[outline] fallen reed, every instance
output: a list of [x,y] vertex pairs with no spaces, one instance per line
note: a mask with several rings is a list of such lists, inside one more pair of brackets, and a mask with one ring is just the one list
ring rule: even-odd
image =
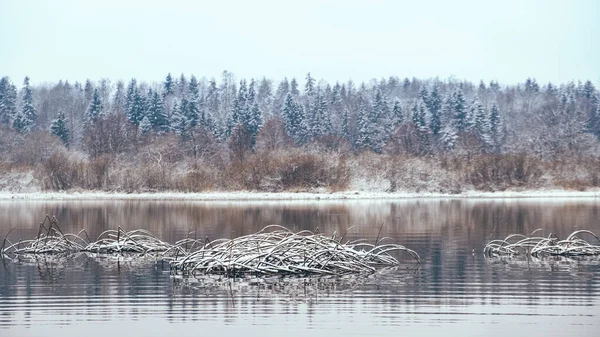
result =
[[343,242],[343,236],[336,241],[335,234],[331,237],[305,230],[295,233],[282,226],[270,225],[256,233],[232,239],[222,239],[211,242],[207,241],[195,251],[187,253],[170,261],[173,274],[220,274],[232,277],[248,275],[341,275],[353,273],[371,273],[382,267],[398,265],[399,261],[390,253],[394,252],[406,252],[420,263],[419,257],[417,253],[399,244],[382,244],[378,238],[373,245],[362,240]]
[[108,230],[100,234],[95,242],[91,240],[84,228],[76,234],[63,233],[56,218],[48,216],[39,225],[38,234],[32,239],[12,243],[8,238],[10,231],[4,239],[0,252],[1,259],[10,258],[19,255],[68,254],[83,252],[104,254],[121,253],[132,253],[141,254],[173,252],[177,253],[180,249],[178,244],[174,245],[161,241],[148,231],[140,229],[126,232],[120,227],[115,230]]
[[256,233],[232,239],[204,240],[188,237],[173,244],[161,241],[149,231],[140,229],[126,232],[121,228],[106,231],[100,234],[96,241],[91,241],[85,229],[76,234],[63,233],[55,217],[46,217],[39,227],[38,233],[34,239],[12,243],[6,235],[0,250],[1,259],[30,255],[91,253],[97,256],[116,254],[126,254],[135,258],[150,255],[160,258],[169,263],[170,270],[173,275],[224,275],[228,277],[236,277],[250,275],[294,275],[298,276],[321,275],[337,275],[371,273],[381,268],[399,265],[398,253],[405,253],[420,263],[418,253],[399,244],[382,243],[390,238],[378,238],[371,244],[364,240],[344,241],[346,233],[336,240],[336,232],[330,237],[317,232],[303,231],[295,233],[282,226],[274,225],[268,226]]
[[557,235],[552,233],[547,237],[536,236],[534,235],[542,229],[538,229],[529,236],[518,234],[512,234],[501,240],[493,240],[487,243],[484,249],[485,256],[510,256],[525,255],[529,254],[534,257],[555,256],[570,256],[568,257],[581,256],[600,255],[600,245],[595,245],[583,239],[581,235],[585,235],[600,243],[600,238],[595,234],[588,230],[579,230],[572,233],[564,240],[560,240]]

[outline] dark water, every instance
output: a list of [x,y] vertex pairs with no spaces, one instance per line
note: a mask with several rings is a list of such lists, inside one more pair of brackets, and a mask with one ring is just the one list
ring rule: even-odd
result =
[[419,269],[409,264],[367,277],[346,277],[339,279],[260,279],[229,281],[212,278],[192,282],[172,278],[161,263],[151,260],[133,260],[121,257],[97,258],[82,255],[65,258],[47,257],[10,264],[0,270],[0,336],[152,336],[215,335],[304,336],[308,335],[383,336],[387,335],[476,336],[600,336],[600,259],[499,260],[484,258],[481,252],[489,237],[502,238],[511,233],[528,233],[539,227],[564,237],[574,230],[587,229],[600,233],[600,199],[567,199],[443,200],[300,202],[258,202],[70,201],[0,201],[0,234],[3,238],[10,228],[17,227],[9,236],[14,240],[34,237],[44,214],[56,215],[64,232],[76,232],[85,227],[93,238],[105,230],[120,226],[127,230],[146,227],[165,241],[174,242],[192,231],[210,238],[234,237],[254,232],[269,224],[281,224],[296,231],[307,229],[328,233],[341,232],[354,225],[349,237],[375,239],[383,222],[382,234],[418,252],[423,263]]

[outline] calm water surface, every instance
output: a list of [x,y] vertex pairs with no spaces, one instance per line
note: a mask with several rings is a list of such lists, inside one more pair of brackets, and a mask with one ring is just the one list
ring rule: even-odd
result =
[[341,232],[354,225],[349,237],[375,239],[383,222],[382,236],[388,236],[419,253],[423,263],[419,269],[410,263],[367,277],[346,277],[339,279],[256,279],[231,281],[212,278],[191,281],[172,278],[161,263],[153,260],[133,260],[118,256],[98,258],[81,255],[64,258],[41,257],[37,260],[9,264],[0,269],[0,336],[146,336],[189,335],[332,336],[442,335],[449,336],[566,336],[598,336],[600,332],[600,259],[549,259],[513,260],[487,259],[480,253],[489,237],[502,238],[511,233],[527,233],[542,227],[546,236],[552,232],[564,237],[574,230],[587,228],[600,234],[600,199],[551,199],[457,200],[441,200],[268,202],[72,201],[0,201],[0,234],[3,238],[12,227],[11,240],[36,236],[38,224],[46,214],[56,215],[64,232],[76,232],[85,227],[93,238],[106,229],[149,229],[164,241],[175,242],[193,231],[200,237],[229,238],[252,233],[269,224],[279,224],[296,231],[307,229],[326,233]]

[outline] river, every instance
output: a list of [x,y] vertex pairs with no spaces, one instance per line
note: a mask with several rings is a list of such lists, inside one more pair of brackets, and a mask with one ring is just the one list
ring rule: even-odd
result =
[[328,336],[333,335],[356,336],[426,335],[437,336],[565,336],[597,336],[600,329],[600,258],[499,259],[484,257],[482,250],[489,238],[502,238],[512,233],[527,234],[541,227],[545,236],[555,232],[561,239],[577,229],[588,229],[600,234],[600,200],[594,198],[534,199],[414,199],[370,201],[351,200],[226,202],[137,200],[115,201],[78,201],[10,200],[0,201],[0,234],[2,238],[14,227],[8,238],[13,241],[35,237],[39,223],[47,214],[56,216],[63,232],[76,233],[84,227],[91,238],[108,229],[147,229],[166,242],[175,242],[193,232],[196,237],[233,238],[255,232],[268,225],[278,224],[295,231],[307,229],[327,234],[344,233],[350,226],[349,239],[363,238],[374,241],[380,234],[418,252],[422,265],[408,262],[372,275],[299,279],[279,278],[227,280],[214,277],[189,280],[171,277],[164,263],[151,259],[133,259],[121,256],[93,257],[83,254],[65,257],[41,256],[34,260],[7,263],[0,270],[0,336],[177,336],[190,335]]

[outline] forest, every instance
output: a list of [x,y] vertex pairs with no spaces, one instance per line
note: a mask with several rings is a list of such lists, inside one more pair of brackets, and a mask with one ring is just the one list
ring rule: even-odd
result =
[[238,191],[317,191],[321,192],[354,191],[459,193],[470,190],[497,191],[509,189],[565,189],[582,190],[600,186],[600,94],[591,81],[541,84],[531,78],[515,85],[502,85],[496,81],[475,83],[454,79],[425,79],[390,77],[358,84],[351,81],[331,83],[317,79],[308,73],[304,79],[238,79],[232,72],[224,71],[220,79],[169,74],[161,81],[146,83],[132,79],[127,82],[104,79],[82,83],[65,81],[32,85],[26,76],[19,88],[8,76],[0,79],[0,191],[93,190],[135,192],[177,191],[181,192]]

